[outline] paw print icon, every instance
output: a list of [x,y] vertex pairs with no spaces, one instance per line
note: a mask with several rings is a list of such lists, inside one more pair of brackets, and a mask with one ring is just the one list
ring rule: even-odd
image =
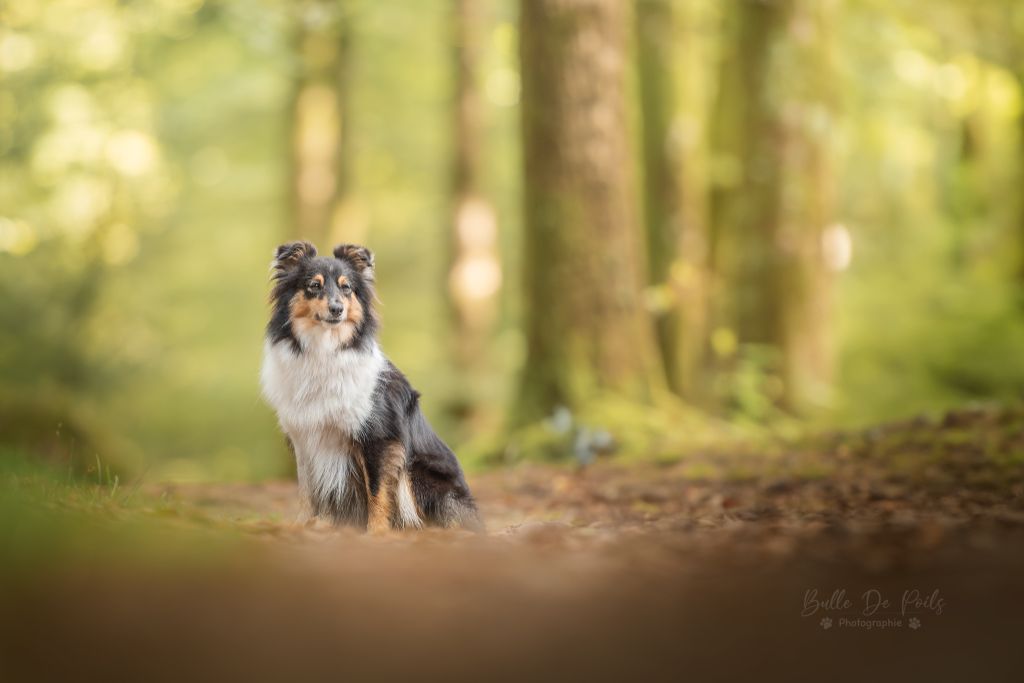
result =
[[820,624],[823,629],[827,630],[831,628],[833,624],[832,623],[832,619],[828,617],[821,618]]
[[910,617],[908,624],[910,628],[916,630],[920,628],[922,624],[920,620],[916,617]]

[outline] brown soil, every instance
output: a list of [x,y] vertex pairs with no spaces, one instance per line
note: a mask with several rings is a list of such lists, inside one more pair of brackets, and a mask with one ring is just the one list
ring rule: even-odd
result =
[[[294,527],[295,489],[290,483],[158,487],[187,511],[176,523],[203,523],[242,529],[246,541],[213,562],[139,568],[57,567],[21,583],[0,602],[0,678],[167,680],[392,680],[644,680],[1019,680],[1024,586],[1024,499],[1020,484],[962,487],[859,470],[815,478],[791,476],[693,481],[685,467],[599,465],[583,471],[537,466],[498,471],[470,479],[490,528],[485,536],[437,530],[375,537],[322,527]],[[812,595],[822,603],[814,614],[802,615]],[[876,597],[889,600],[871,615],[863,613]],[[861,620],[890,620],[869,629]]]

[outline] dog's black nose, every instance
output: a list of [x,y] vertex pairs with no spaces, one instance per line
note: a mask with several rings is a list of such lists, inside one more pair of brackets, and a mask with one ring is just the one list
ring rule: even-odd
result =
[[333,303],[328,305],[328,309],[331,315],[335,317],[340,317],[344,312],[344,305],[339,303]]

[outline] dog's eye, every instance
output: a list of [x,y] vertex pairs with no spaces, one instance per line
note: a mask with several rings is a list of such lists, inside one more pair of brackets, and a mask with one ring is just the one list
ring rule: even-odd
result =
[[313,290],[319,290],[322,286],[322,285],[318,280],[314,280],[309,283],[309,288]]
[[341,286],[341,290],[343,293],[347,295],[351,293],[352,289],[350,285],[346,284],[345,284]]

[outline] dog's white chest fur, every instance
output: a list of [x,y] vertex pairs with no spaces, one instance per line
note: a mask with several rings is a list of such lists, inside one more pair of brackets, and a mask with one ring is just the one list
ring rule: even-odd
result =
[[328,427],[341,430],[351,436],[356,435],[369,417],[373,407],[373,396],[380,374],[385,368],[386,360],[376,343],[364,350],[346,349],[339,350],[332,334],[326,333],[305,339],[303,353],[296,353],[287,340],[273,344],[268,340],[265,346],[261,378],[263,394],[276,411],[281,425],[285,432],[294,439],[297,433],[322,430]]
[[309,514],[317,514],[328,509],[343,517],[365,515],[365,503],[349,483],[355,473],[352,448],[353,440],[372,413],[374,394],[381,372],[386,368],[386,360],[376,343],[366,350],[340,349],[337,335],[325,330],[303,337],[303,353],[297,353],[288,341],[275,343],[266,342],[261,373],[261,383],[264,396],[276,411],[282,428],[291,441],[295,452],[300,489]]

